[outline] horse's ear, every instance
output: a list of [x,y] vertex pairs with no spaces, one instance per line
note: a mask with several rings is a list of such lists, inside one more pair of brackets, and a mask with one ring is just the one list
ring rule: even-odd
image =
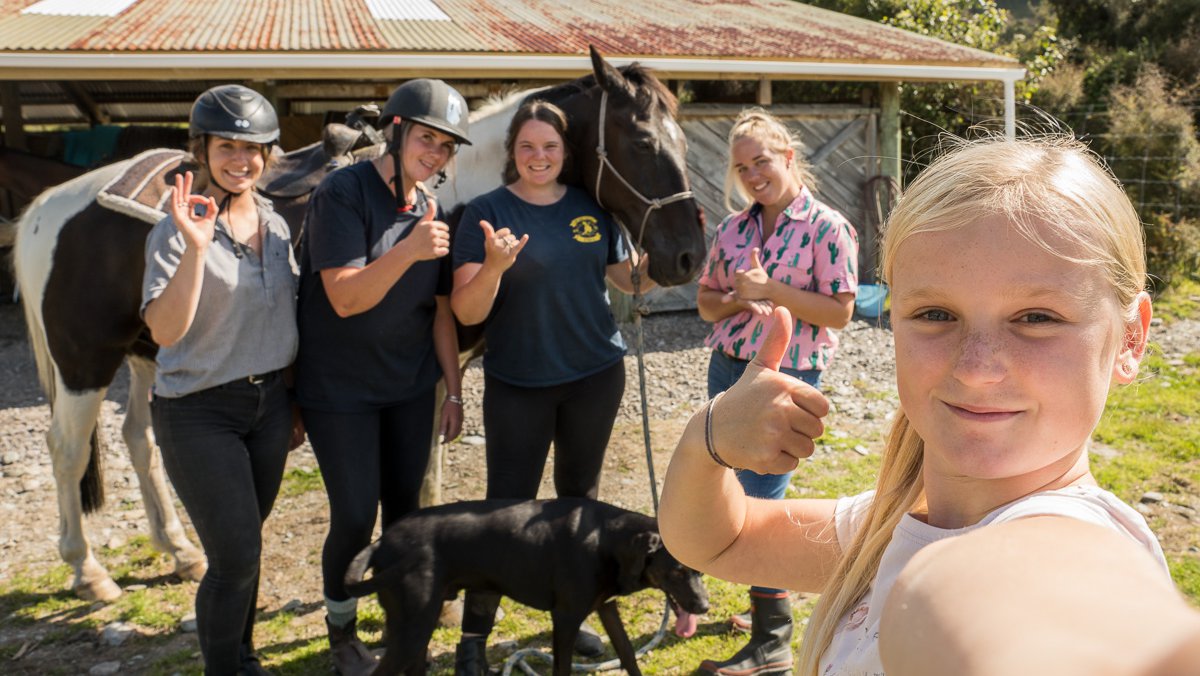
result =
[[596,82],[606,91],[612,93],[628,89],[628,85],[624,76],[603,58],[593,45],[589,45],[590,55]]

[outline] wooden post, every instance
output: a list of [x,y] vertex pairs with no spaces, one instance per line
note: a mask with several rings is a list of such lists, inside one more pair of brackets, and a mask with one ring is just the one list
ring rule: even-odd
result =
[[18,83],[12,81],[0,83],[0,105],[3,109],[4,143],[6,147],[18,150],[27,151],[27,147],[22,110],[18,93]]
[[879,86],[880,94],[879,152],[880,160],[880,174],[895,179],[899,187],[902,183],[900,107],[900,84],[896,82],[880,82]]
[[770,106],[772,103],[772,81],[765,77],[758,80],[758,84],[756,102],[759,106]]

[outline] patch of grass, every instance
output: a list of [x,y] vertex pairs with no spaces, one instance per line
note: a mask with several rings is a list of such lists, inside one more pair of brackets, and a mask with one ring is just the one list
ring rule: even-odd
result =
[[177,629],[183,617],[191,610],[194,599],[194,588],[189,585],[159,585],[150,588],[127,591],[112,605],[121,621],[162,632],[168,632]]
[[[1093,467],[1099,481],[1127,501],[1136,502],[1143,491],[1170,489],[1176,477],[1194,484],[1200,481],[1200,415],[1200,375],[1193,369],[1170,364],[1160,355],[1151,355],[1143,361],[1142,376],[1134,385],[1115,389],[1109,396],[1108,405],[1095,434],[1096,439],[1119,450],[1121,454],[1117,458],[1095,460]],[[1188,355],[1194,362],[1200,355]]]
[[324,485],[320,470],[316,468],[295,467],[288,470],[284,475],[279,494],[280,498],[296,497],[315,490],[324,490]]
[[1158,298],[1154,300],[1154,315],[1169,321],[1184,318],[1195,318],[1200,317],[1200,281],[1177,276],[1172,287],[1166,291]]
[[12,622],[24,625],[31,625],[47,619],[78,618],[89,627],[101,626],[98,622],[85,617],[90,614],[91,604],[76,597],[68,586],[73,576],[72,568],[65,564],[59,564],[47,572],[36,576],[16,574],[0,587],[0,616]]
[[324,634],[313,638],[300,638],[285,644],[273,644],[260,651],[265,667],[273,673],[282,676],[295,676],[332,673],[332,667],[328,651],[328,641]]
[[1193,606],[1200,607],[1200,558],[1192,557],[1170,557],[1168,561],[1172,577],[1180,591],[1189,599]]
[[[110,560],[109,569],[111,577],[123,585],[129,582],[128,578],[138,575],[166,575],[174,568],[170,557],[154,549],[148,535],[140,534],[132,537],[123,546],[107,551],[110,555],[105,557]],[[110,554],[116,554],[115,558]]]
[[173,676],[177,673],[181,676],[201,676],[203,672],[203,665],[201,660],[197,657],[198,649],[194,646],[177,651],[157,660],[153,664],[149,665],[147,673],[151,676]]

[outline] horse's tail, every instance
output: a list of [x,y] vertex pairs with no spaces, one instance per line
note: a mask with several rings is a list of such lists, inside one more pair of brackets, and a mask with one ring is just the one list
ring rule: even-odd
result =
[[[37,276],[37,266],[32,264],[28,270],[26,260],[30,255],[25,237],[32,236],[26,230],[31,227],[28,221],[44,199],[39,198],[25,210],[17,224],[14,251],[12,258],[14,275],[18,288],[24,289],[20,298],[31,348],[33,352],[39,381],[49,404],[52,416],[56,397],[58,370],[50,352],[40,306],[45,279],[25,279],[30,275]],[[101,459],[102,454],[97,424],[91,432],[89,462],[80,484],[82,508],[85,513],[95,512],[102,506],[104,499]]]
[[98,423],[93,429],[90,438],[90,451],[88,464],[80,483],[82,509],[85,514],[94,513],[102,507],[105,499],[102,464],[100,460],[103,456]]
[[357,554],[347,568],[343,582],[346,592],[353,597],[361,597],[378,590],[379,575],[374,575],[368,580],[363,579],[367,570],[371,565],[371,559],[380,546],[381,541],[376,541],[365,548]]

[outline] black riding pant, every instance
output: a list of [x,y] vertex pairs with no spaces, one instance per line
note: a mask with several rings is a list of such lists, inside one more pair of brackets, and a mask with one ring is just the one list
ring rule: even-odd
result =
[[326,597],[336,602],[349,599],[343,581],[346,569],[356,554],[369,544],[380,508],[384,527],[418,507],[420,489],[430,456],[435,398],[434,387],[428,392],[391,407],[360,413],[340,413],[303,409],[302,417],[322,474],[330,504],[330,525],[322,553],[323,588]]
[[[487,462],[487,498],[536,499],[551,441],[554,446],[554,481],[556,496],[597,498],[604,456],[625,387],[625,371],[623,360],[600,372],[573,382],[542,388],[519,387],[486,375],[483,406]],[[500,596],[488,593],[467,593],[462,632],[486,635],[491,631]]]
[[260,570],[261,527],[270,512],[279,489],[286,460],[291,429],[291,409],[282,379],[276,372],[257,384],[244,379],[177,398],[154,397],[151,408],[153,427],[167,473],[194,526],[207,557],[208,569],[198,588],[195,601],[198,639],[207,675],[236,675],[243,653],[252,650],[252,634]]

